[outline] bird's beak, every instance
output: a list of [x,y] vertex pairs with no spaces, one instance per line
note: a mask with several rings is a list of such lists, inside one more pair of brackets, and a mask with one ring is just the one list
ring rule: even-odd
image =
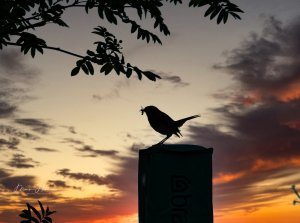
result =
[[144,109],[145,108],[141,107],[141,111],[140,109],[142,116],[144,113]]

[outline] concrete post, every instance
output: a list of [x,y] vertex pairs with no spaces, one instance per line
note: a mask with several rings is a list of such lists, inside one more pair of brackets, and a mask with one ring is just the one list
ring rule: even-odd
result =
[[139,195],[139,223],[213,223],[212,188],[212,157],[213,149],[194,145],[158,145],[139,151],[139,172],[138,181],[139,187],[138,191]]

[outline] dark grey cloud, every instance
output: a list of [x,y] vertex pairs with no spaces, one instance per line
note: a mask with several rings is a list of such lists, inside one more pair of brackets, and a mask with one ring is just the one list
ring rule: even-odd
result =
[[60,180],[48,180],[48,182],[47,183],[50,188],[69,188],[79,190],[81,190],[81,187],[72,186],[66,185],[68,184],[64,181]]
[[15,150],[16,149],[17,149],[18,144],[19,146],[20,141],[19,139],[14,137],[10,137],[7,141],[7,139],[0,138],[0,149],[4,147]]
[[68,143],[76,145],[84,145],[84,142],[80,140],[71,138],[64,138],[62,141],[62,143]]
[[37,147],[33,149],[37,150],[35,151],[46,152],[58,152],[58,150],[44,147]]
[[23,118],[21,119],[15,119],[15,122],[22,125],[30,127],[32,131],[34,131],[43,134],[47,134],[48,132],[52,127],[52,126],[43,120],[39,119],[31,118]]
[[190,85],[189,83],[184,81],[179,75],[175,75],[171,73],[161,72],[163,71],[150,70],[150,71],[155,73],[159,75],[162,78],[158,81],[162,82],[166,82],[169,83],[175,87],[175,88],[180,87],[186,87]]
[[16,168],[32,168],[39,164],[39,162],[35,161],[31,158],[26,158],[25,155],[21,154],[13,154],[13,157],[7,162],[6,163],[8,166]]
[[19,51],[15,50],[1,50],[0,53],[0,118],[7,118],[14,117],[18,109],[19,103],[23,102],[29,98],[27,94],[29,90],[28,90],[38,77],[39,71],[31,67],[26,64],[25,57]]
[[77,134],[77,131],[76,131],[74,126],[61,125],[60,127],[65,128],[67,129],[69,133],[76,134]]
[[2,77],[7,81],[6,83],[9,81],[14,81],[25,83],[29,83],[35,80],[39,74],[38,70],[27,65],[26,62],[25,57],[20,51],[16,50],[1,50],[0,55],[0,73],[2,73]]
[[56,174],[60,175],[64,177],[69,177],[67,178],[78,180],[87,182],[91,184],[105,185],[109,184],[109,181],[108,183],[105,177],[102,177],[95,174],[85,173],[76,172],[78,173],[71,172],[71,170],[69,169],[61,169],[57,171],[56,170]]
[[[5,119],[6,122],[17,117],[21,111],[20,107],[19,109],[20,104],[27,100],[31,99],[28,93],[31,89],[32,85],[37,79],[39,75],[39,71],[26,64],[26,57],[20,52],[16,50],[9,50],[5,49],[0,51],[0,119]],[[0,123],[0,134],[7,137],[1,139],[0,146],[2,149],[5,144],[8,149],[17,149],[17,145],[20,143],[20,139],[26,139],[35,140],[39,138],[32,134],[19,129],[12,126]]]
[[299,40],[300,32],[300,23],[298,18],[286,25],[283,25],[273,17],[270,17],[266,22],[266,26],[261,34],[252,34],[250,38],[244,42],[240,47],[233,50],[229,53],[224,64],[220,64],[213,66],[217,69],[221,69],[228,72],[240,86],[244,93],[248,93],[248,97],[258,100],[266,100],[271,98],[283,101],[291,100],[300,96],[299,88],[300,86],[300,62],[299,58],[300,52]]
[[76,148],[76,150],[82,152],[82,155],[80,156],[89,157],[106,156],[113,157],[117,155],[118,153],[118,151],[114,150],[104,150],[94,149],[90,146],[89,145],[85,145],[81,148]]
[[[237,48],[229,52],[223,64],[213,66],[230,74],[235,82],[232,87],[214,95],[215,98],[219,98],[222,103],[219,107],[210,110],[224,123],[199,126],[189,126],[192,143],[214,148],[214,163],[215,189],[214,196],[216,200],[215,206],[225,214],[230,211],[243,209],[247,212],[258,210],[272,200],[290,194],[290,185],[300,183],[300,179],[294,176],[300,171],[300,62],[300,22],[298,18],[285,26],[271,16],[266,23],[266,27],[261,34],[253,34]],[[248,189],[268,179],[281,179],[281,181],[270,182],[268,187],[260,187],[255,191]]]
[[20,185],[26,187],[32,187],[36,184],[35,183],[36,180],[34,176],[11,176],[9,177],[5,177],[7,178],[0,179],[0,184],[4,186],[7,189],[11,191],[14,191],[18,185]]
[[75,134],[77,134],[76,130],[75,132],[75,127],[73,126],[69,126],[68,128],[70,133]]
[[0,181],[1,179],[1,178],[5,178],[11,175],[10,171],[8,171],[4,169],[0,169]]
[[8,125],[1,125],[0,123],[0,134],[12,137],[23,138],[21,139],[31,140],[35,140],[39,139],[39,137],[30,133],[24,131]]
[[17,108],[15,105],[10,104],[6,101],[1,101],[1,96],[0,99],[0,118],[7,118],[12,116],[15,112]]

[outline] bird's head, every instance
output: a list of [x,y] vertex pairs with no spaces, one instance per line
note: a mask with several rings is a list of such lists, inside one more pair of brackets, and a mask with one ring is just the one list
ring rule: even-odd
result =
[[140,110],[142,115],[143,115],[145,111],[143,107],[142,106]]
[[151,106],[146,106],[145,108],[141,107],[141,111],[140,109],[142,116],[144,113],[144,112],[148,115],[150,113],[159,111],[155,106],[149,105]]

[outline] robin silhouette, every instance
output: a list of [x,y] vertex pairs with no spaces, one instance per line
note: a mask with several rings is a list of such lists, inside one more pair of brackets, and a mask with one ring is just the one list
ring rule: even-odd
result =
[[195,115],[175,121],[169,116],[165,113],[161,111],[156,107],[151,105],[141,109],[142,116],[145,111],[149,122],[152,128],[156,131],[166,136],[163,140],[156,144],[162,144],[169,138],[174,134],[178,137],[182,136],[179,129],[185,122],[191,119],[193,119],[197,117],[201,117],[199,115]]

